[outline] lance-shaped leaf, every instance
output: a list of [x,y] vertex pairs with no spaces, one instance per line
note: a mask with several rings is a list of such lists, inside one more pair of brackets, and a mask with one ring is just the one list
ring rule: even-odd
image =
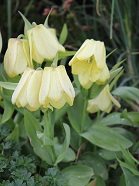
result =
[[68,31],[66,23],[65,23],[63,27],[61,32],[59,42],[61,42],[59,43],[63,45],[66,40],[68,35]]
[[0,81],[0,87],[2,87],[9,90],[15,90],[15,89],[17,85],[17,83],[5,82]]
[[41,139],[38,138],[37,135],[36,131],[38,131],[42,132],[42,129],[40,125],[36,119],[29,111],[25,110],[24,115],[25,119],[24,117],[25,123],[25,127],[27,134],[28,138],[29,137],[31,144],[33,147],[35,153],[43,160],[50,165],[53,165],[54,161],[55,163],[55,158],[53,152],[52,153],[52,148],[49,146],[44,146],[44,145]]
[[126,138],[121,135],[116,131],[115,131],[112,129],[105,126],[99,124],[95,124],[89,129],[88,130],[88,131],[81,134],[79,134],[90,142],[102,148],[113,151],[120,151],[120,145],[124,147],[125,148],[130,148],[128,147],[132,146],[132,142],[130,141]]
[[28,30],[32,28],[32,26],[31,24],[24,15],[19,11],[19,13],[23,19],[25,24],[24,31],[25,36],[27,31]]
[[10,119],[13,113],[14,109],[11,103],[5,100],[4,101],[4,115],[3,113],[1,123],[4,123]]
[[67,186],[85,186],[90,180],[94,173],[93,174],[93,169],[90,167],[83,165],[73,165],[75,166],[70,166],[62,170],[62,172],[66,177],[68,180]]
[[62,146],[61,152],[57,158],[55,164],[56,165],[61,161],[64,159],[68,149],[70,142],[70,129],[68,125],[67,124],[63,124],[64,128],[66,134],[64,142]]

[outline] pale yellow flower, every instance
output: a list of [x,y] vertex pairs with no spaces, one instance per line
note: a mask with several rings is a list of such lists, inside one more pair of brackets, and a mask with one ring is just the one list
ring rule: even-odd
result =
[[48,30],[54,37],[57,41],[58,43],[58,51],[60,51],[65,52],[65,48],[60,44],[56,35],[56,29],[52,28],[47,28]]
[[4,59],[4,68],[9,77],[13,77],[19,74],[23,73],[27,66],[31,67],[32,66],[29,59],[29,45],[27,40],[26,39],[12,38],[10,38],[8,44],[8,48],[5,54]]
[[40,108],[41,104],[39,102],[39,94],[42,78],[43,70],[40,69],[34,70],[30,68],[26,68],[26,69],[23,74],[12,96],[12,103],[15,104],[19,107],[27,107],[29,110],[34,111]]
[[70,59],[69,65],[72,66],[72,72],[73,74],[77,74],[81,85],[86,89],[89,89],[94,82],[101,84],[105,83],[110,77],[110,73],[106,64],[106,50],[103,42],[92,40],[94,39],[87,39],[82,45],[71,60]]
[[49,29],[44,27],[44,25],[40,24],[41,25],[37,25],[33,28],[27,31],[28,38],[29,40],[30,49],[31,61],[32,59],[38,63],[43,64],[41,63],[45,60],[43,59],[53,60],[56,55],[58,51],[65,51],[65,48],[61,45],[60,44],[57,39],[55,35],[54,37],[54,32],[53,35]]
[[112,102],[118,107],[120,107],[120,105],[118,101],[112,96],[109,90],[109,85],[106,85],[105,87],[98,96],[93,99],[89,100],[88,103],[87,111],[91,113],[94,113],[101,110],[102,111],[104,111],[108,113],[111,111],[112,107]]
[[62,64],[61,66],[55,67],[45,67],[43,72],[41,88],[40,89],[39,100],[41,105],[43,105],[43,107],[47,107],[49,105],[55,108],[59,109],[64,106],[64,104],[67,102],[70,106],[74,103],[73,102],[75,96],[75,92],[72,84],[67,74],[64,66]]

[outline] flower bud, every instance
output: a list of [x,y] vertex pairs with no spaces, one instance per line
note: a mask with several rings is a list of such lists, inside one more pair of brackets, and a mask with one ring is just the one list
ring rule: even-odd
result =
[[10,38],[8,44],[8,48],[5,54],[4,59],[4,68],[9,77],[13,77],[19,74],[23,73],[27,66],[31,66],[31,64],[29,60],[29,48],[28,41],[26,39],[12,38]]
[[106,85],[105,87],[98,96],[93,99],[88,101],[88,105],[87,110],[88,112],[93,113],[100,111],[98,110],[104,111],[108,113],[111,111],[112,107],[112,102],[118,107],[120,107],[120,105],[118,101],[111,95],[109,89],[109,85]]
[[104,83],[109,79],[110,75],[108,68],[106,64],[106,52],[105,47],[103,42],[92,40],[94,39],[87,39],[76,53],[69,63],[70,66],[72,66],[72,72],[73,74],[77,74],[80,82],[82,86],[86,89],[89,89],[92,85],[95,82],[99,84],[103,84]]
[[43,72],[41,88],[40,89],[39,99],[41,106],[42,104],[44,108],[45,107],[49,105],[55,108],[59,109],[62,107],[63,107],[66,102],[71,106],[73,103],[73,101],[75,96],[75,92],[71,82],[67,74],[64,66],[62,64],[61,66],[55,67],[45,67]]
[[64,47],[61,45],[60,44],[57,39],[56,36],[53,35],[49,29],[45,28],[44,25],[40,24],[29,30],[27,32],[28,37],[29,41],[30,48],[31,60],[33,59],[34,60],[38,63],[42,64],[42,63],[44,60],[45,59],[51,60],[55,58],[57,52],[60,51],[65,51]]

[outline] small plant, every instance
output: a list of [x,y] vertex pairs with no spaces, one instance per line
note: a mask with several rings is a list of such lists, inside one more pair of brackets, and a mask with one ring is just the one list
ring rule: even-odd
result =
[[[102,186],[109,185],[132,186],[139,183],[139,174],[137,169],[138,161],[134,156],[138,148],[137,138],[135,132],[139,122],[138,112],[125,109],[123,105],[127,105],[132,107],[138,107],[139,93],[139,89],[132,87],[116,87],[116,84],[123,73],[122,63],[126,60],[119,60],[110,70],[107,65],[107,59],[114,51],[106,55],[106,48],[104,42],[91,39],[86,39],[82,44],[77,51],[68,51],[64,45],[68,35],[68,29],[65,23],[58,39],[55,29],[49,27],[48,22],[49,14],[44,23],[38,25],[34,22],[31,24],[23,14],[19,12],[24,21],[24,33],[15,38],[10,38],[8,42],[8,47],[4,56],[4,63],[0,66],[1,74],[0,88],[1,101],[0,99],[1,107],[4,111],[1,117],[0,138],[1,142],[0,149],[0,184],[6,186],[27,186],[41,185],[48,186],[68,186],[72,185],[81,186],[89,186],[93,185]],[[67,73],[67,63],[72,71]],[[0,38],[0,50],[3,41]],[[111,173],[114,179],[111,179]],[[133,156],[129,151],[133,152]]]

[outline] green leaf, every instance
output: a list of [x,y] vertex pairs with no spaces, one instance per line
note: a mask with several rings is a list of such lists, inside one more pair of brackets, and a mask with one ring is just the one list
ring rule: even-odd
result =
[[41,140],[37,137],[36,131],[42,131],[42,129],[40,125],[36,119],[29,111],[25,110],[24,115],[24,120],[26,132],[28,137],[29,137],[31,144],[33,147],[35,153],[43,160],[50,165],[53,165],[54,161],[55,163],[55,158],[53,152],[52,153],[52,148],[49,146],[43,146],[43,144]]
[[52,7],[48,14],[45,20],[44,25],[47,29],[48,27],[49,29],[48,20],[53,8]]
[[128,112],[125,110],[121,113],[121,117],[127,119],[132,122],[132,126],[137,127],[138,127],[139,123],[139,113],[137,112],[131,111],[133,112]]
[[116,49],[112,50],[109,54],[107,54],[106,58],[107,58],[117,50],[118,49]]
[[119,151],[120,149],[120,145],[126,148],[130,147],[132,144],[132,142],[125,138],[117,132],[113,130],[112,129],[102,125],[98,124],[96,126],[96,124],[92,126],[88,131],[81,134],[80,135],[89,141],[97,146],[98,146],[105,149],[113,151]]
[[6,89],[12,90],[16,90],[15,89],[17,85],[17,83],[5,82],[0,81],[0,86]]
[[135,135],[131,132],[129,131],[131,130],[128,130],[122,127],[113,127],[112,129],[121,135],[128,139],[134,144],[136,143],[136,139]]
[[138,175],[139,177],[139,172],[136,167],[135,163],[135,161],[138,165],[139,163],[132,155],[128,150],[125,150],[121,145],[121,151],[122,151],[125,162],[123,162],[117,158],[121,166],[126,168],[130,170],[134,175]]
[[135,166],[128,163],[123,162],[117,158],[117,159],[120,164],[120,166],[125,168],[131,171],[132,174],[135,175],[139,176],[139,171],[134,167]]
[[122,114],[117,112],[113,112],[115,113],[112,113],[101,119],[96,121],[95,123],[97,124],[98,123],[99,124],[108,126],[117,124],[124,125],[133,126],[131,121],[126,118],[122,117]]
[[120,167],[122,168],[125,178],[126,186],[138,186],[139,184],[139,176],[136,176],[129,171],[129,170],[122,166]]
[[86,102],[85,104],[85,100],[81,93],[80,93],[75,97],[73,106],[69,108],[68,112],[68,116],[71,124],[74,129],[77,133],[81,133],[82,129],[82,125],[83,126],[85,125],[85,121],[87,121],[83,118],[86,117],[87,117],[87,112],[85,113],[84,109]]
[[63,162],[70,162],[75,160],[76,156],[75,152],[70,148],[68,148],[64,158],[62,161]]
[[4,114],[3,112],[1,123],[5,123],[7,121],[11,118],[14,111],[14,109],[11,103],[5,100],[4,101]]
[[106,186],[106,185],[102,177],[98,176],[100,177],[97,177],[96,182],[96,186]]
[[121,98],[126,101],[130,101],[129,100],[137,102],[138,100],[139,102],[139,89],[134,87],[122,86],[123,87],[119,87],[115,89],[112,93],[117,96]]
[[53,146],[54,144],[53,140],[46,136],[44,132],[36,131],[36,133],[39,140],[40,138],[43,143],[43,146],[47,145],[48,146]]
[[[62,162],[69,162],[74,161],[76,156],[74,152],[71,148],[68,148],[65,154],[65,156],[62,160]],[[55,151],[57,158],[61,153],[62,149],[62,145],[58,143],[55,143]]]
[[99,149],[98,152],[99,156],[104,159],[107,160],[115,160],[116,157],[121,158],[122,158],[122,153],[120,152],[115,152],[104,149]]
[[109,179],[108,178],[108,171],[105,163],[102,158],[98,155],[94,153],[90,152],[87,152],[82,155],[80,157],[78,161],[78,164],[85,165],[92,168],[94,173],[96,176],[100,176],[105,180]]
[[115,71],[122,63],[126,61],[126,59],[123,60],[118,62],[112,67],[111,71]]
[[31,24],[24,15],[19,11],[18,11],[24,21],[25,24],[24,31],[25,36],[27,31],[28,30],[32,28],[32,26]]
[[89,181],[93,175],[93,169],[90,167],[83,165],[73,165],[75,166],[70,166],[62,170],[62,172],[68,180],[67,186],[84,186],[89,183]]
[[124,68],[123,70],[121,70],[119,74],[117,74],[113,81],[110,83],[110,92],[114,86],[123,73],[124,72]]
[[70,129],[68,125],[67,124],[63,124],[64,128],[66,134],[64,142],[62,146],[61,152],[60,153],[56,160],[55,165],[54,163],[55,166],[64,159],[68,149],[70,142]]
[[68,34],[67,24],[65,23],[63,27],[61,32],[59,41],[61,45],[63,45],[67,38]]
[[111,70],[110,71],[110,80],[109,78],[108,83],[110,83],[112,79],[113,79],[122,71],[123,67],[119,67],[121,68],[115,69],[115,68]]
[[65,57],[72,56],[77,52],[75,51],[66,51],[64,52],[59,52],[58,54],[58,58],[59,60]]
[[18,142],[19,138],[19,128],[17,124],[16,124],[14,129],[11,133],[11,134],[6,137],[6,140],[17,140]]
[[123,173],[120,177],[119,186],[126,186],[124,175]]
[[129,112],[128,113],[126,109],[125,109],[120,113],[116,112],[112,113],[101,119],[96,121],[95,123],[98,123],[104,125],[113,125],[118,124],[131,126],[136,127],[138,127],[139,123],[139,116],[138,112],[133,112],[135,111]]

